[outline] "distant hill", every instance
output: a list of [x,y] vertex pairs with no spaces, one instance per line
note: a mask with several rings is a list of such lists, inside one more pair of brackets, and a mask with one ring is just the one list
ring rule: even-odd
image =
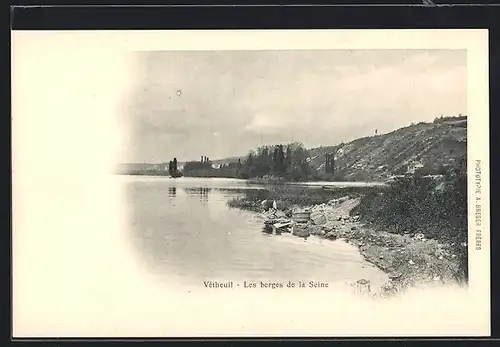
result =
[[328,151],[335,153],[335,172],[340,176],[348,180],[376,180],[385,179],[393,175],[406,173],[409,162],[420,162],[423,166],[422,171],[429,173],[438,173],[449,168],[460,168],[464,163],[461,159],[466,159],[467,147],[467,116],[454,117],[437,119],[432,123],[423,122],[398,129],[389,133],[385,134],[357,139],[348,143],[336,146],[311,149],[312,166],[319,170],[325,159],[324,154]]
[[[406,173],[409,162],[416,161],[423,165],[422,171],[429,173],[437,173],[449,168],[459,168],[462,164],[461,159],[466,159],[467,147],[467,117],[463,116],[456,117],[438,118],[432,123],[422,122],[398,129],[386,134],[360,138],[347,143],[309,149],[310,157],[310,165],[317,171],[324,169],[325,155],[329,153],[335,153],[335,167],[336,177],[341,177],[346,180],[384,180],[391,176]],[[218,160],[213,163],[244,161],[245,156]]]
[[154,169],[160,166],[160,164],[142,163],[122,163],[118,164],[117,169],[120,171],[126,171],[143,170]]
[[242,162],[243,161],[245,157],[241,156],[243,157],[232,157],[221,159],[211,160],[212,164],[222,164],[222,163],[226,164],[233,163],[237,163],[240,158]]
[[[168,171],[169,162],[163,163],[119,163],[116,168],[116,171],[126,173],[126,172],[151,171]],[[178,162],[178,166],[182,167],[185,164],[182,162]]]
[[[467,155],[467,117],[462,115],[457,117],[438,118],[432,123],[422,122],[398,129],[389,133],[356,139],[348,143],[309,149],[310,157],[310,164],[314,170],[320,172],[324,166],[326,153],[335,153],[335,176],[350,181],[385,180],[391,176],[405,173],[410,162],[419,162],[422,166],[421,171],[428,173],[439,173],[450,168],[462,168]],[[120,164],[119,172],[165,170],[169,162],[158,164],[136,163]],[[212,160],[212,164],[231,163],[237,163],[239,158],[243,162],[246,156]],[[181,167],[185,163],[178,162]]]

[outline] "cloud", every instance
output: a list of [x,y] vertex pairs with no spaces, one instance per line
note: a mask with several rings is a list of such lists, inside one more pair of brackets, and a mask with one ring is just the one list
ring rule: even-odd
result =
[[[415,121],[430,120],[441,114],[449,115],[466,112],[466,70],[465,51],[378,51],[267,51],[157,52],[141,53],[135,85],[135,91],[129,100],[131,107],[125,119],[132,125],[134,150],[131,156],[145,160],[158,160],[170,156],[198,158],[203,152],[212,158],[244,154],[253,147],[266,143],[301,141],[307,145],[332,144],[371,134],[376,126],[380,132],[389,131]],[[181,96],[176,95],[177,90],[182,90]]]

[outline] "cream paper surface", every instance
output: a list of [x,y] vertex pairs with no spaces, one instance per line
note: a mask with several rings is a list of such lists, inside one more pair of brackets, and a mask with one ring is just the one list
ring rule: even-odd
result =
[[[12,235],[13,337],[81,337],[316,336],[488,336],[490,332],[489,193],[488,34],[487,30],[343,30],[307,31],[116,31],[42,32],[22,31],[12,33],[12,122],[13,226]],[[467,49],[469,220],[469,290],[445,287],[410,292],[401,298],[382,303],[355,298],[341,292],[280,290],[224,291],[184,288],[173,281],[167,286],[155,276],[143,270],[124,236],[129,208],[118,179],[109,173],[120,159],[121,149],[129,145],[127,124],[120,123],[120,114],[127,111],[121,102],[131,91],[133,84],[133,52],[167,50],[281,50],[286,49]],[[475,250],[476,205],[481,205],[481,222],[482,250]],[[481,188],[477,193],[476,162],[480,161]]]

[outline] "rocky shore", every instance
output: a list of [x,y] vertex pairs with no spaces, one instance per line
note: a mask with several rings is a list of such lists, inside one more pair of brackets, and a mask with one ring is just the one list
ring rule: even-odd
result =
[[[361,278],[356,285],[360,291],[367,291],[369,295],[380,297],[392,296],[402,292],[406,289],[418,285],[441,284],[455,282],[456,274],[459,270],[458,257],[452,251],[457,249],[456,245],[443,243],[433,239],[426,239],[423,234],[415,233],[398,234],[377,230],[368,223],[362,223],[360,216],[352,213],[353,209],[360,203],[360,197],[352,198],[346,196],[330,200],[329,202],[306,207],[293,206],[284,210],[269,208],[269,201],[262,201],[261,205],[265,219],[264,232],[279,234],[285,232],[289,232],[298,237],[319,237],[332,240],[339,239],[354,245],[358,248],[365,259],[387,273],[390,279],[377,293],[371,293],[369,282]],[[459,247],[468,247],[465,243]],[[309,216],[304,220],[304,215]]]

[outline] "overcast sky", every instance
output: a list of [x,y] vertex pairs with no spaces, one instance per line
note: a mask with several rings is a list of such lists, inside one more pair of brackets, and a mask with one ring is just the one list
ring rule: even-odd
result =
[[326,50],[322,51],[230,51],[148,52],[136,53],[134,83],[127,120],[132,130],[127,162],[166,162],[177,156],[179,161],[196,160],[203,154],[213,159],[244,155],[251,149],[260,145],[300,141],[310,148],[322,145],[331,145],[374,134],[375,128],[382,134],[415,122],[430,121],[441,115],[449,116],[466,113],[466,52],[445,50],[419,51],[391,50]]

